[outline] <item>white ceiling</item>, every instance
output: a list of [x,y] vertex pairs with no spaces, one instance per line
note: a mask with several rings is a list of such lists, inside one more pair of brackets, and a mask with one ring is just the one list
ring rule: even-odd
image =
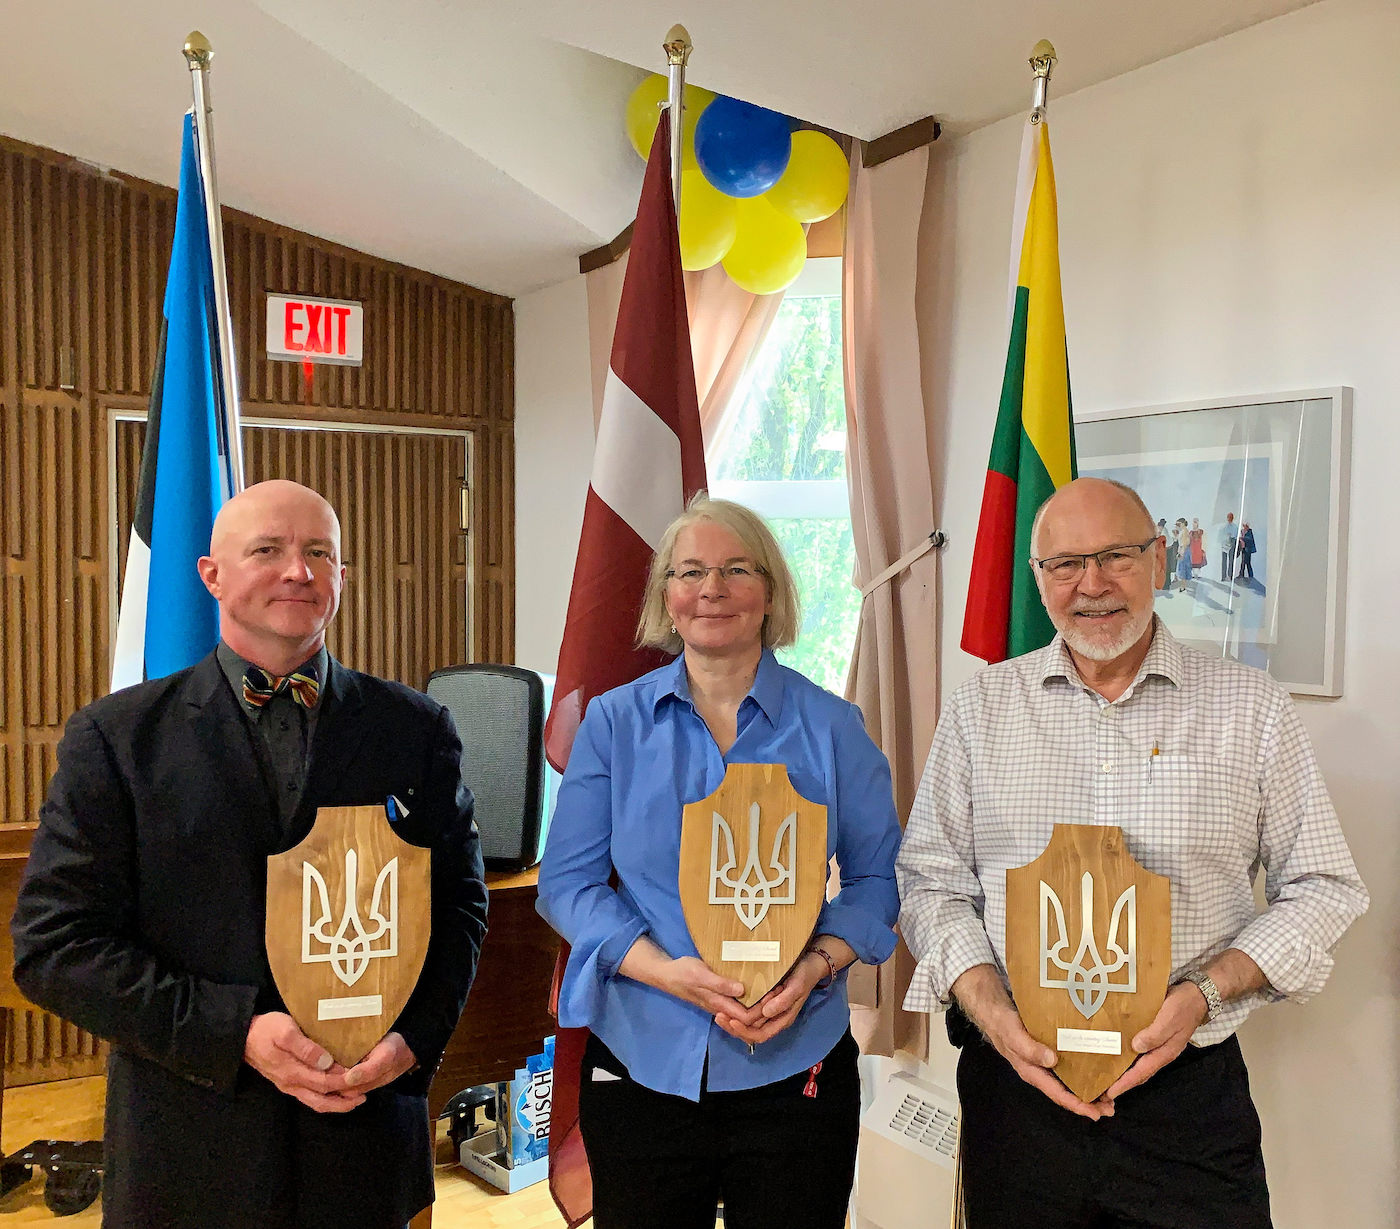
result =
[[685,21],[695,44],[688,79],[867,140],[931,113],[954,132],[982,126],[1028,105],[1028,50],[1040,36],[1053,39],[1060,55],[1051,97],[1081,88],[1310,3],[1299,0],[708,0],[689,13],[672,0],[175,0],[4,0],[6,64],[0,83],[0,132],[165,184],[177,178],[179,117],[191,99],[181,50],[186,32],[200,27],[216,48],[212,85],[220,191],[224,203],[377,254],[513,296],[576,271],[578,254],[612,238],[632,216],[642,168],[620,128],[624,100],[644,72],[664,69],[660,41],[674,20]]

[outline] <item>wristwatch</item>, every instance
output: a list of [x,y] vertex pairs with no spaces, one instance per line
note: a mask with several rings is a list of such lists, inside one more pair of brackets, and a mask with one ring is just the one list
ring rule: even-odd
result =
[[1207,1004],[1207,1012],[1204,1023],[1209,1023],[1216,1019],[1223,1009],[1223,1001],[1213,980],[1205,971],[1198,969],[1188,971],[1182,974],[1181,981],[1192,983],[1199,989]]

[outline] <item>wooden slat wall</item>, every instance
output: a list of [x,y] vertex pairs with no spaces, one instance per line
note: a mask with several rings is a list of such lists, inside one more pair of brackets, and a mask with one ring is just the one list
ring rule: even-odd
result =
[[[422,689],[433,670],[462,661],[468,632],[466,540],[457,527],[459,481],[466,456],[463,436],[253,427],[245,428],[245,470],[248,483],[283,476],[320,490],[340,512],[347,574],[340,612],[326,637],[331,654],[348,665]],[[145,423],[121,421],[117,429],[119,570],[124,565]]]
[[[353,574],[334,647],[352,664],[420,686],[431,667],[466,660],[512,661],[514,652],[513,317],[509,300],[225,209],[225,239],[243,411],[250,417],[391,427],[431,427],[470,435],[473,473],[461,473],[461,438],[251,429],[245,440],[247,479],[283,473],[319,485],[342,511]],[[62,154],[0,137],[0,823],[33,820],[54,764],[54,750],[68,715],[106,689],[113,602],[109,499],[135,482],[136,448],[118,446],[118,492],[109,492],[109,411],[145,408],[153,370],[175,212],[174,190],[124,176],[95,173]],[[320,366],[306,378],[298,365],[268,361],[264,347],[265,293],[354,298],[365,305],[365,361],[361,368]],[[6,1075],[13,1083],[77,1072],[96,1052],[91,1040],[38,1016],[18,1017]],[[457,524],[459,475],[472,484],[471,566]],[[117,437],[135,439],[136,425],[123,425]],[[384,497],[372,513],[369,484]]]
[[104,1067],[106,1047],[93,1036],[70,1023],[50,1014],[36,1011],[14,1011],[13,1026],[6,1054],[6,1085],[15,1086],[82,1077],[100,1072]]

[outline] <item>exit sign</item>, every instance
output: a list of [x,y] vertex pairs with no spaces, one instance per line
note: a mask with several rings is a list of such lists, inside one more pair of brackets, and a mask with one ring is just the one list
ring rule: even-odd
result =
[[357,302],[321,299],[296,298],[269,294],[267,298],[267,322],[266,345],[268,359],[360,366],[363,354],[363,305]]

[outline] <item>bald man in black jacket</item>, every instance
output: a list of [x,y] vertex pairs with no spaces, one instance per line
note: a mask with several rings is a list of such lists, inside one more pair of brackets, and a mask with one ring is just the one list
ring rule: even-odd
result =
[[[426,1110],[426,1089],[466,1001],[486,927],[486,894],[470,793],[460,783],[460,743],[447,711],[412,689],[350,670],[327,656],[323,633],[336,612],[343,575],[336,515],[319,495],[293,483],[269,482],[250,488],[224,506],[200,572],[220,606],[221,644],[194,668],[109,695],[74,715],[65,733],[13,922],[17,983],[31,1000],[110,1041],[103,1224],[121,1229],[397,1229],[432,1200],[432,1136]],[[403,840],[432,849],[432,935],[421,979],[393,1028],[355,1068],[343,1070],[287,1016],[271,978],[264,946],[266,858],[303,840],[319,807],[381,803],[392,794],[408,806],[394,829]],[[245,697],[243,679],[254,679],[313,678],[316,687],[282,688],[260,705]]]

